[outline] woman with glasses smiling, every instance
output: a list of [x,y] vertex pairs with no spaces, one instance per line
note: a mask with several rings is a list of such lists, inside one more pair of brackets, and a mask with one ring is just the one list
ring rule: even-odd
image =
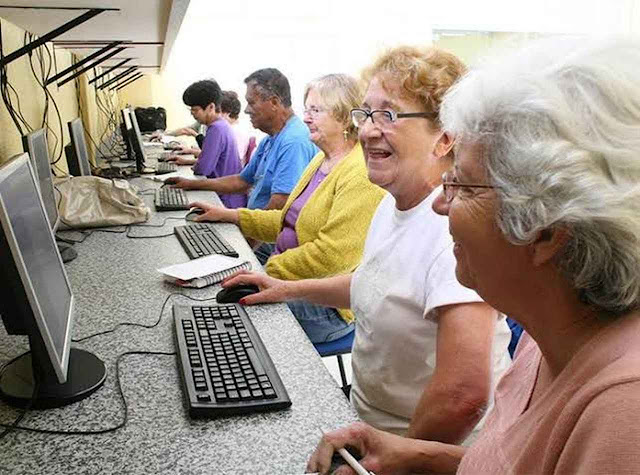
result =
[[[525,329],[512,366],[496,388],[495,406],[475,443],[469,447],[395,437],[360,423],[325,435],[308,464],[308,471],[327,472],[333,451],[346,445],[358,447],[363,467],[379,475],[415,473],[505,474],[640,474],[640,173],[640,89],[637,82],[640,65],[640,40],[568,38],[543,41],[511,55],[502,55],[466,76],[443,102],[444,128],[458,138],[454,171],[445,177],[444,192],[434,202],[435,211],[448,217],[456,259],[456,274],[461,284],[474,289],[491,304],[513,316]],[[353,474],[349,467],[342,467],[336,473]]]
[[257,284],[262,291],[244,299],[247,304],[305,298],[314,303],[352,309],[356,316],[356,332],[352,356],[353,381],[351,400],[363,420],[378,428],[398,434],[453,443],[464,441],[480,420],[490,402],[493,386],[510,362],[507,350],[510,333],[505,321],[474,292],[461,286],[456,279],[453,246],[446,219],[432,211],[432,204],[439,191],[442,173],[452,166],[451,138],[442,132],[439,117],[440,102],[446,91],[465,71],[464,65],[453,55],[436,49],[401,47],[387,52],[364,73],[368,88],[361,107],[350,112],[364,150],[369,180],[388,191],[371,223],[361,264],[354,273],[328,279],[284,282],[256,274],[239,275],[222,284],[228,286],[246,282]]
[[[245,236],[265,242],[275,242],[275,250],[264,266],[270,276],[286,280],[321,278],[354,271],[360,260],[369,223],[384,194],[383,190],[368,180],[361,146],[357,143],[357,130],[350,120],[349,110],[360,103],[362,95],[356,80],[344,74],[329,74],[307,84],[304,96],[305,109],[303,119],[309,130],[311,139],[321,150],[305,170],[282,210],[228,209],[200,203],[193,204],[208,210],[199,220],[234,222],[239,225]],[[289,307],[313,343],[333,341],[353,331],[353,312],[347,308],[318,305],[299,300],[289,302]]]

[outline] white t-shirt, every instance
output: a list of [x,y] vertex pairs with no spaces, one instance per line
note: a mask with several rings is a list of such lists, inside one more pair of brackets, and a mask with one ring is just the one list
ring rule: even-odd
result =
[[[402,435],[406,433],[413,413],[428,381],[434,371],[436,358],[437,316],[434,310],[443,305],[483,301],[475,292],[460,285],[455,276],[455,259],[447,218],[432,211],[432,203],[440,191],[439,187],[414,208],[404,211],[397,210],[395,199],[389,194],[382,200],[372,220],[366,240],[362,261],[352,277],[351,288],[351,307],[356,316],[356,330],[352,356],[353,379],[350,399],[364,421],[378,428]],[[503,315],[497,323],[493,349],[493,386],[511,362],[507,349],[511,334]]]

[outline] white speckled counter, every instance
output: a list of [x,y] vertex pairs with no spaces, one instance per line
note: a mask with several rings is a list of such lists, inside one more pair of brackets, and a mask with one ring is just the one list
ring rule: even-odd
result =
[[[319,439],[319,428],[331,429],[356,420],[356,415],[304,333],[284,304],[251,307],[247,309],[274,362],[292,401],[292,407],[286,411],[212,420],[190,419],[184,401],[175,356],[137,355],[126,356],[120,363],[120,377],[128,408],[128,422],[124,428],[104,435],[48,435],[16,430],[0,441],[0,474],[280,474],[302,474],[308,457]],[[215,297],[219,285],[201,289],[180,289],[164,282],[156,268],[186,261],[188,257],[174,236],[156,239],[127,239],[124,234],[94,233],[84,243],[75,245],[79,257],[66,266],[76,300],[74,339],[109,329],[122,322],[154,323],[158,319],[162,303],[172,291],[198,298]],[[107,380],[100,390],[87,399],[63,408],[28,412],[21,426],[60,430],[99,430],[116,426],[123,420],[125,411],[116,388],[116,358],[124,352],[134,350],[174,352],[171,308],[168,304],[156,328],[120,327],[113,333],[95,337],[74,346],[88,349],[102,359],[107,367]],[[25,338],[8,336],[0,324],[0,365],[28,348]],[[250,259],[255,268],[261,268],[238,229],[234,225],[220,224],[221,233],[243,257]],[[131,233],[137,235],[157,235],[171,233],[174,226],[185,224],[178,220],[169,220],[163,228],[136,228]],[[20,412],[0,401],[0,423],[11,423]],[[183,216],[184,212],[154,212],[150,223],[161,223],[166,216]],[[158,188],[159,184],[145,179],[137,179],[133,182],[142,189]],[[218,201],[214,193],[188,192],[190,197]],[[189,304],[189,300],[175,295],[170,302]],[[153,211],[152,198],[150,194],[144,198]]]

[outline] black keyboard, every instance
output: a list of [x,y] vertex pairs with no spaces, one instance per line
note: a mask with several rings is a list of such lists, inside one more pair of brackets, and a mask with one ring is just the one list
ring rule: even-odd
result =
[[156,190],[155,197],[155,206],[157,211],[190,210],[189,202],[183,189],[173,188],[165,188],[167,187]]
[[254,412],[287,409],[292,403],[270,357],[246,312],[237,304],[212,306],[173,306],[177,352],[180,360],[178,365],[182,378],[184,393],[188,401],[190,417],[215,417],[242,414]]
[[175,227],[174,232],[182,246],[192,260],[207,255],[216,254],[220,254],[233,257],[239,257],[238,253],[229,245],[227,241],[214,230],[214,224],[210,223],[195,223],[188,225]]
[[176,164],[170,163],[158,163],[156,167],[156,169],[155,173],[158,174],[163,174],[170,173],[178,171],[178,168]]

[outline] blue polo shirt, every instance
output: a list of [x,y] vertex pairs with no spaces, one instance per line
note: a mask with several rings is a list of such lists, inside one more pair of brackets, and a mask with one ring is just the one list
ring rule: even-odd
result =
[[310,141],[308,128],[297,116],[292,115],[281,130],[277,134],[264,138],[261,142],[249,163],[240,174],[241,178],[254,187],[249,197],[247,208],[252,209],[260,209],[266,207],[273,193],[290,194],[310,160],[318,153],[319,149]]

